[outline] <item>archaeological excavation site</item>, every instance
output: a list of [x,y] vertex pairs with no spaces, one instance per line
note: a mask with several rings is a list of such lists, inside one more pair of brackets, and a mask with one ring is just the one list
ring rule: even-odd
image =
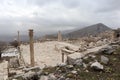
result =
[[0,80],[120,80],[120,0],[0,0]]
[[71,32],[69,34],[65,34],[59,30],[57,34],[46,35],[42,37],[35,39],[35,33],[34,29],[29,29],[27,33],[28,39],[29,40],[23,41],[21,39],[21,32],[19,31],[15,34],[17,34],[17,39],[7,44],[2,42],[0,42],[0,80],[120,80],[120,29],[112,29],[104,27],[104,30],[103,28],[104,24],[98,23],[100,24],[93,25],[77,31]]

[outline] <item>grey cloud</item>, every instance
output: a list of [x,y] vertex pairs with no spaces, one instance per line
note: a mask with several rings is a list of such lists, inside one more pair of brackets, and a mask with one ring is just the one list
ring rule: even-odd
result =
[[118,10],[120,10],[120,0],[99,0],[98,3],[99,1],[98,6],[99,4],[98,9],[97,11],[100,12],[104,12],[102,13],[106,12],[110,12]]
[[[10,0],[6,0],[4,1],[9,3],[6,4],[9,5],[15,5],[15,8],[19,7],[22,8],[20,9],[25,8],[26,12],[29,11],[31,11],[30,16],[32,15],[34,17],[30,17],[26,15],[15,17],[13,14],[12,16],[0,17],[0,29],[1,27],[0,34],[7,32],[12,33],[17,31],[18,30],[25,31],[23,30],[27,30],[30,28],[34,28],[37,32],[37,30],[42,32],[46,31],[47,32],[57,31],[58,29],[63,30],[76,28],[86,26],[88,25],[97,23],[102,22],[108,25],[112,26],[113,24],[115,25],[119,25],[120,23],[120,17],[119,15],[115,15],[115,11],[118,10],[120,10],[119,6],[120,2],[119,0],[118,1],[114,0],[18,0],[12,0],[13,2],[13,3],[8,1]],[[4,4],[4,2],[1,2],[0,5],[2,5],[6,8],[2,11],[14,13],[11,11],[13,10],[9,10],[9,7],[6,7],[7,6],[2,4]],[[22,5],[26,5],[31,8],[32,7],[33,9],[26,10],[28,9]],[[34,8],[36,5],[38,10],[36,10],[34,12]],[[0,10],[1,12],[1,7]],[[7,9],[8,11],[5,10]],[[43,14],[42,12],[43,10]],[[116,20],[117,18],[117,22]],[[51,6],[52,5],[54,6]]]
[[[84,25],[85,24],[87,24],[83,22],[69,21],[62,19],[61,20],[59,19],[54,20],[41,18],[33,18],[33,19],[22,17],[20,18],[12,18],[0,19],[1,23],[0,21],[0,26],[2,27],[0,27],[2,31],[1,30],[0,34],[13,34],[15,33],[19,30],[24,32],[31,28],[34,28],[35,31],[41,31],[43,33],[50,32],[54,31],[55,32],[59,30],[61,30],[74,29],[76,27],[80,27]],[[8,33],[3,33],[6,31]]]
[[27,0],[27,3],[32,5],[45,6],[52,4],[60,4],[62,6],[69,8],[75,8],[80,6],[80,1],[82,0]]
[[72,8],[80,7],[80,1],[82,0],[61,0],[61,2],[65,7]]
[[27,0],[27,3],[31,5],[43,6],[48,5],[54,2],[57,2],[57,0]]

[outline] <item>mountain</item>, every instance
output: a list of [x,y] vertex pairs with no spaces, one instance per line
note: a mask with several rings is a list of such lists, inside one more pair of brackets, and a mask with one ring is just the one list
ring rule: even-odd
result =
[[[82,28],[78,28],[71,30],[62,31],[63,37],[66,38],[78,38],[90,35],[96,36],[97,35],[100,33],[110,30],[112,29],[107,26],[101,23],[97,23],[99,24],[96,24]],[[57,38],[57,33],[54,33],[54,31],[52,35],[52,33],[45,36],[40,35],[42,34],[39,32],[35,32],[34,37],[34,39],[36,39],[40,38],[42,36],[42,39],[44,37],[45,37],[49,39],[50,38],[55,39],[53,38]],[[0,35],[0,41],[4,41],[9,42],[13,41],[16,37],[17,39],[17,35],[13,34],[15,35]],[[23,35],[21,31],[20,36],[20,40],[23,41],[28,41],[29,40],[29,36],[24,34]]]
[[112,29],[105,25],[101,23],[97,23],[99,24],[96,24],[89,26],[86,27],[72,32],[65,34],[62,36],[69,38],[75,38],[84,37],[89,35],[96,36],[101,33],[109,30],[113,30]]
[[[0,35],[0,41],[9,42],[11,42],[15,40],[16,38],[17,40],[17,36],[13,35]],[[27,42],[29,41],[29,36],[27,35],[20,35],[20,41]],[[38,37],[34,35],[34,36],[35,41]]]

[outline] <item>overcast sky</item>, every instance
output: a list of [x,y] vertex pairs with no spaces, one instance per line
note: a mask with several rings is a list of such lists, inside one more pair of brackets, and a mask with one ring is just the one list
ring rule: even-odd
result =
[[0,34],[4,34],[8,33],[8,34],[12,33],[16,33],[17,30],[23,31],[27,31],[29,28],[33,28],[34,30],[42,32],[51,31],[65,30],[72,29],[76,28],[90,25],[98,23],[103,23],[108,26],[113,28],[117,28],[120,27],[120,0],[0,0]]

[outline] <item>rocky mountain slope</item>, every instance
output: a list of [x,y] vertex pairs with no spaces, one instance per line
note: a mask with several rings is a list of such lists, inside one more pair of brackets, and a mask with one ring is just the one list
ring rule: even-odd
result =
[[84,37],[90,35],[96,36],[101,33],[107,31],[112,30],[112,29],[105,25],[101,23],[97,23],[99,24],[96,24],[89,26],[86,27],[72,32],[65,34],[64,37],[71,38],[75,38]]

